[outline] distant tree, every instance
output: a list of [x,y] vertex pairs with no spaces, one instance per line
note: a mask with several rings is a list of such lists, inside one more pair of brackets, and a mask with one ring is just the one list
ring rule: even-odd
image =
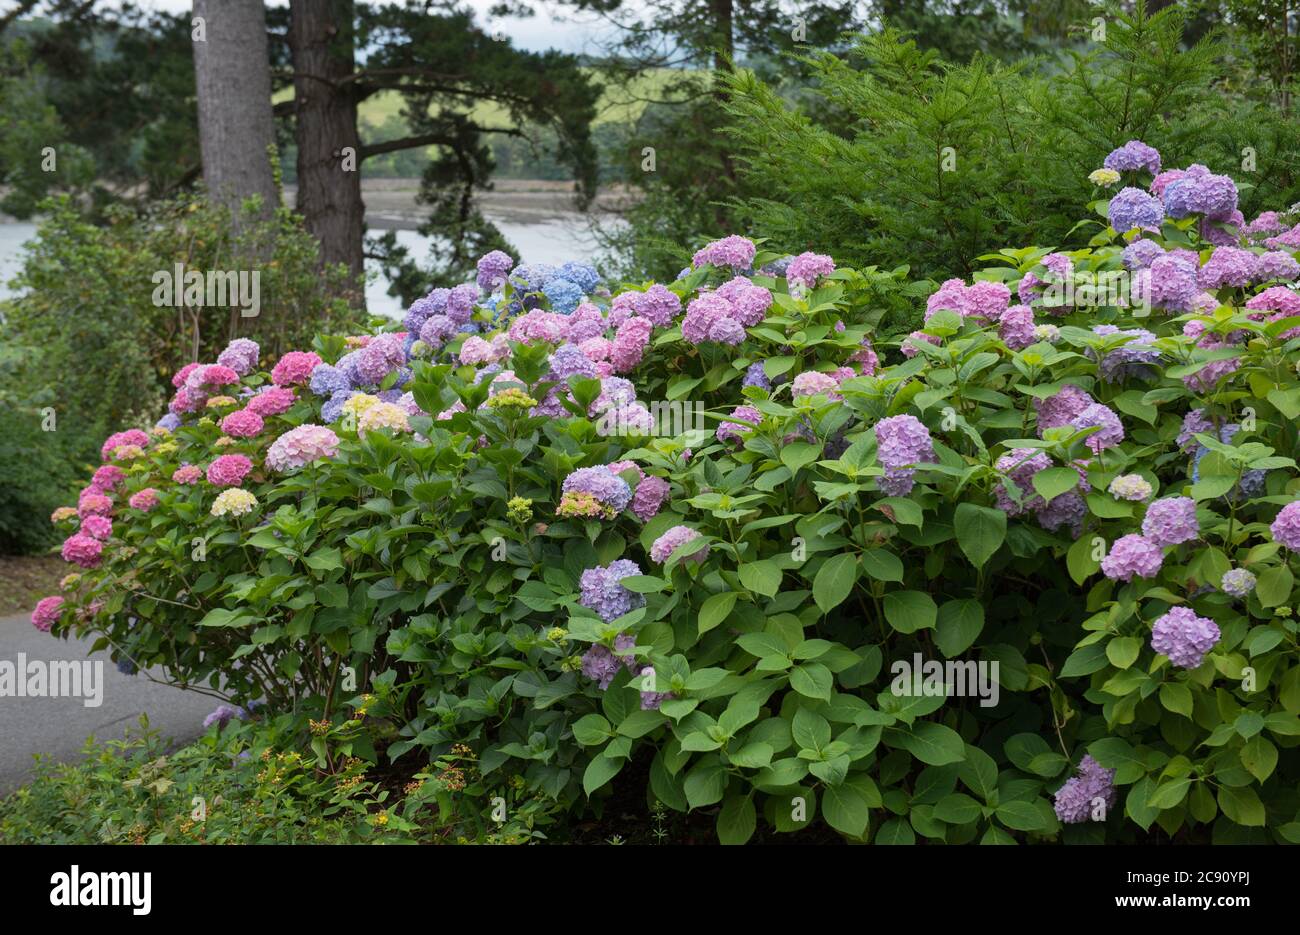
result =
[[212,198],[229,209],[237,222],[246,217],[240,209],[245,200],[256,195],[260,200],[259,217],[269,219],[279,201],[272,165],[275,132],[272,108],[265,12],[262,0],[194,0],[192,34],[198,117],[204,180]]

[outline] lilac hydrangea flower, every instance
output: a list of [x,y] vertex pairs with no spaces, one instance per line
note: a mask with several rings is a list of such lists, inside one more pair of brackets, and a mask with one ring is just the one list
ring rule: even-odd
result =
[[675,694],[671,692],[659,692],[654,690],[655,680],[655,669],[651,666],[646,666],[641,669],[639,674],[641,678],[640,699],[640,710],[659,710],[664,701],[675,699]]
[[1129,581],[1136,575],[1144,578],[1153,578],[1159,571],[1164,559],[1162,548],[1138,534],[1127,534],[1115,542],[1101,563],[1101,569],[1106,576],[1112,580]]
[[1108,214],[1112,228],[1118,233],[1124,233],[1134,228],[1148,228],[1157,229],[1164,218],[1164,207],[1159,199],[1137,188],[1126,186],[1109,201]]
[[631,305],[636,314],[651,321],[656,327],[664,327],[670,324],[681,310],[681,298],[664,286],[659,284],[654,284],[643,293],[632,293]]
[[742,381],[742,387],[757,387],[765,391],[771,391],[772,384],[766,375],[763,361],[757,361],[749,365]]
[[692,266],[698,268],[706,264],[721,267],[729,267],[735,270],[746,270],[751,267],[757,248],[753,242],[738,235],[732,235],[710,243],[693,255]]
[[506,283],[510,269],[514,266],[514,259],[503,251],[493,250],[479,259],[477,263],[477,282],[480,287],[487,292],[492,292]]
[[1040,438],[1047,429],[1069,425],[1075,417],[1087,407],[1095,402],[1089,394],[1079,387],[1072,384],[1064,384],[1055,394],[1044,399],[1034,399],[1034,406],[1037,413],[1037,432]]
[[893,469],[904,468],[917,463],[934,461],[935,455],[932,438],[927,427],[912,415],[899,415],[880,420],[875,427],[879,461],[887,468]]
[[1171,218],[1180,219],[1192,214],[1199,214],[1212,219],[1227,219],[1237,210],[1238,192],[1231,177],[1213,174],[1203,165],[1195,164],[1182,171],[1182,176],[1169,182],[1163,189],[1163,199],[1166,212]]
[[1028,305],[1018,304],[1007,309],[1001,316],[999,322],[999,335],[1010,350],[1021,350],[1038,342],[1038,337],[1032,309]]
[[595,366],[579,347],[571,343],[566,343],[555,350],[550,356],[548,360],[552,376],[557,380],[564,381],[571,376],[579,376],[593,378],[597,376],[597,371]]
[[1246,286],[1255,280],[1259,261],[1257,256],[1252,251],[1230,246],[1219,246],[1212,254],[1210,258],[1198,272],[1198,285],[1204,289],[1213,289],[1227,286],[1241,288]]
[[1195,501],[1187,497],[1167,497],[1155,501],[1148,506],[1142,527],[1143,535],[1150,541],[1159,546],[1172,546],[1195,539],[1199,536],[1199,525],[1197,521]]
[[1152,630],[1151,645],[1153,650],[1168,657],[1173,665],[1187,669],[1194,669],[1200,666],[1205,656],[1219,641],[1221,634],[1214,620],[1199,616],[1190,608],[1181,606],[1172,608],[1154,622]]
[[1087,821],[1100,806],[1101,815],[1107,814],[1117,804],[1118,796],[1113,784],[1116,770],[1104,768],[1089,755],[1085,755],[1079,764],[1077,775],[1067,780],[1055,794],[1054,809],[1058,819],[1064,823],[1078,824]]
[[792,294],[812,288],[819,278],[831,275],[836,268],[832,257],[805,251],[793,259],[787,267],[786,276],[788,286]]
[[594,611],[607,623],[637,608],[646,604],[645,596],[629,590],[620,583],[625,577],[641,575],[642,571],[635,562],[625,559],[619,559],[606,566],[597,566],[583,571],[580,578],[580,604]]
[[1159,152],[1152,147],[1138,140],[1131,140],[1110,152],[1103,161],[1103,167],[1119,172],[1132,171],[1145,171],[1154,176],[1160,174],[1161,160]]
[[[1046,453],[1028,448],[1015,448],[998,459],[995,465],[996,470],[1006,478],[995,486],[995,496],[997,507],[1010,516],[1017,516],[1042,504],[1042,497],[1036,493],[1032,483],[1034,475],[1051,466],[1051,459]],[[1015,491],[1015,497],[1008,488],[1009,484]]]
[[[700,533],[692,528],[683,525],[679,525],[671,528],[655,540],[651,547],[650,556],[653,561],[661,564],[667,561],[678,547],[701,538]],[[707,544],[701,546],[699,551],[685,556],[684,561],[702,561],[707,548]]]
[[1300,501],[1294,501],[1282,507],[1270,528],[1270,532],[1274,540],[1293,552],[1300,552]]
[[1158,372],[1155,366],[1162,356],[1160,351],[1150,345],[1157,337],[1151,332],[1140,328],[1121,330],[1113,325],[1098,325],[1093,328],[1094,333],[1103,336],[1122,335],[1133,339],[1104,353],[1099,364],[1099,373],[1105,382],[1115,382],[1128,378],[1149,379],[1155,377]]
[[584,675],[594,680],[601,690],[606,690],[611,683],[621,667],[633,668],[636,664],[635,656],[629,652],[635,645],[635,638],[628,634],[620,634],[615,637],[613,651],[601,644],[593,644],[583,657],[581,669]]
[[[749,433],[755,430],[749,425],[731,421],[722,421],[715,432],[715,436],[719,442],[725,443],[734,440],[742,440],[742,433]],[[735,408],[731,414],[732,418],[744,420],[748,422],[757,424],[762,422],[763,417],[761,412],[752,406],[740,406]]]
[[257,368],[260,352],[259,345],[253,340],[246,338],[236,338],[230,342],[218,357],[217,363],[230,368],[241,376],[247,376]]
[[1118,445],[1124,439],[1124,432],[1121,420],[1113,410],[1103,404],[1094,403],[1085,407],[1076,414],[1070,423],[1076,429],[1081,430],[1097,426],[1100,430],[1085,438],[1085,445],[1096,453]]

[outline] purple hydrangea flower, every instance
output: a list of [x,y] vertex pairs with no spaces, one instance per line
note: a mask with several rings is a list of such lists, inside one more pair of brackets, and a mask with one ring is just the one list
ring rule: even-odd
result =
[[[1051,459],[1046,453],[1028,448],[1015,448],[998,459],[995,465],[996,470],[1006,478],[1004,482],[999,482],[994,491],[997,507],[1011,516],[1016,516],[1043,504],[1042,496],[1038,495],[1032,485],[1033,477],[1039,472],[1051,466]],[[1015,498],[1007,488],[1008,483],[1015,491]]]
[[1300,277],[1300,265],[1291,254],[1283,251],[1269,251],[1258,257],[1258,261],[1255,271],[1255,279],[1260,282],[1267,282],[1276,280],[1291,281]]
[[605,466],[576,469],[566,477],[562,485],[562,494],[583,493],[588,494],[615,514],[622,512],[631,500],[632,492],[626,481],[612,472]]
[[635,638],[627,634],[620,634],[614,640],[615,650],[625,653],[621,655],[601,644],[593,644],[583,657],[581,666],[583,674],[597,682],[598,687],[602,690],[607,689],[621,667],[634,668],[636,657],[626,652],[635,646]]
[[1197,616],[1193,610],[1187,607],[1173,607],[1153,623],[1151,642],[1152,650],[1167,656],[1173,665],[1187,669],[1194,669],[1200,666],[1205,656],[1219,641],[1221,634],[1214,620]]
[[1152,147],[1138,140],[1131,140],[1112,151],[1104,158],[1103,167],[1119,172],[1132,171],[1145,171],[1154,176],[1160,174],[1161,160],[1159,152]]
[[480,287],[487,292],[492,292],[506,283],[510,269],[514,266],[514,259],[504,252],[499,250],[493,250],[479,259],[477,263],[477,282]]
[[[719,442],[728,442],[732,440],[741,440],[743,434],[755,431],[750,425],[729,421],[722,421],[715,432],[715,436]],[[761,412],[752,406],[739,406],[734,409],[730,416],[734,418],[757,424],[762,422],[763,417]]]
[[632,293],[631,305],[636,314],[649,320],[657,327],[664,327],[670,324],[681,310],[681,298],[664,286],[659,284],[654,284],[643,293]]
[[999,322],[999,335],[1009,349],[1020,350],[1037,343],[1038,338],[1032,309],[1028,305],[1018,304],[1007,309],[1001,316]]
[[255,370],[259,360],[260,351],[258,343],[246,338],[236,338],[230,342],[218,357],[217,363],[230,368],[241,376],[247,376]]
[[1070,423],[1076,429],[1081,430],[1097,426],[1100,430],[1085,438],[1085,445],[1096,453],[1117,445],[1124,439],[1124,432],[1121,420],[1113,410],[1103,404],[1094,403],[1085,407],[1076,414]]
[[836,268],[832,257],[805,251],[793,259],[787,266],[786,277],[789,289],[793,293],[812,288],[819,278],[832,274]]
[[1125,247],[1122,257],[1123,265],[1130,270],[1145,269],[1157,258],[1166,254],[1164,248],[1154,241],[1147,239],[1139,239]]
[[555,350],[549,357],[549,364],[552,376],[557,380],[563,381],[574,375],[592,378],[597,377],[597,370],[595,364],[583,353],[579,347],[571,343],[566,343]]
[[753,242],[738,235],[732,235],[710,243],[693,255],[692,266],[696,268],[707,264],[719,267],[729,267],[735,270],[746,270],[751,267],[757,248]]
[[216,724],[223,728],[233,719],[243,719],[242,709],[223,704],[218,706],[215,710],[204,718],[203,723],[204,730]]
[[926,426],[911,415],[900,415],[880,420],[875,427],[879,461],[888,469],[901,469],[917,463],[934,461],[935,456],[932,439]]
[[1149,344],[1157,339],[1153,333],[1144,329],[1119,330],[1115,325],[1098,325],[1093,328],[1094,333],[1104,336],[1119,335],[1127,336],[1132,340],[1105,353],[1099,364],[1099,373],[1106,382],[1115,382],[1130,377],[1141,379],[1150,379],[1157,375],[1156,365],[1162,353]]
[[1065,823],[1077,824],[1088,820],[1100,805],[1102,815],[1107,814],[1116,805],[1118,798],[1113,782],[1116,770],[1104,768],[1089,755],[1085,755],[1079,764],[1077,775],[1067,780],[1055,794],[1054,809],[1059,820]]
[[1270,527],[1272,539],[1291,551],[1300,553],[1300,501],[1295,501],[1284,506],[1280,511]]
[[1171,218],[1180,219],[1192,214],[1199,214],[1212,219],[1228,219],[1237,209],[1238,192],[1231,177],[1213,174],[1204,165],[1194,164],[1184,171],[1182,176],[1168,183],[1163,190],[1163,198],[1166,212]]
[[1196,516],[1196,503],[1189,497],[1167,497],[1155,501],[1148,506],[1142,527],[1143,534],[1146,539],[1158,546],[1172,546],[1195,539],[1199,536],[1199,527]]
[[1101,569],[1106,576],[1112,580],[1129,581],[1136,575],[1145,578],[1153,578],[1159,571],[1164,559],[1162,548],[1138,534],[1127,534],[1115,542],[1101,563]]
[[1091,396],[1084,390],[1072,384],[1064,384],[1057,393],[1045,399],[1034,399],[1034,406],[1037,413],[1037,433],[1041,438],[1047,429],[1069,425],[1077,415],[1094,402]]
[[[667,561],[678,547],[702,537],[699,532],[682,524],[671,528],[661,535],[651,546],[650,556],[653,561],[661,564]],[[702,560],[708,545],[702,545],[699,551],[686,556],[682,561],[698,561]]]
[[742,387],[757,387],[765,391],[771,391],[772,384],[766,375],[763,361],[757,361],[749,365],[742,381]]
[[631,576],[641,575],[642,571],[635,562],[621,558],[605,566],[597,566],[583,571],[580,580],[581,597],[580,602],[583,606],[595,611],[606,623],[646,604],[645,596],[625,588],[621,583],[622,579]]
[[641,683],[640,694],[640,710],[658,710],[664,701],[674,699],[675,695],[671,692],[659,692],[654,690],[655,680],[655,671],[653,667],[647,666],[640,670]]
[[1210,258],[1198,272],[1198,285],[1205,290],[1227,286],[1241,288],[1247,286],[1255,280],[1259,261],[1258,257],[1252,251],[1230,246],[1219,246],[1212,254]]
[[1109,201],[1108,214],[1112,228],[1118,233],[1123,233],[1135,228],[1149,228],[1158,229],[1164,217],[1164,207],[1159,199],[1138,188],[1125,187]]

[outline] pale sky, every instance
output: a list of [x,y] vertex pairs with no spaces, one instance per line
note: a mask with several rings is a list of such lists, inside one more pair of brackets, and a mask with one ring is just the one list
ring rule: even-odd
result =
[[[573,53],[587,52],[596,53],[600,51],[594,41],[606,32],[598,19],[589,14],[578,13],[547,2],[533,2],[534,16],[526,19],[510,18],[497,21],[489,19],[486,14],[493,0],[461,0],[462,5],[475,9],[478,22],[492,28],[499,27],[517,47],[537,51],[554,48]],[[135,0],[138,7],[175,13],[189,11],[193,6],[191,0]],[[0,0],[0,11],[11,9],[14,0]],[[268,6],[287,6],[287,0],[266,0]],[[112,0],[104,0],[104,5],[118,5]]]

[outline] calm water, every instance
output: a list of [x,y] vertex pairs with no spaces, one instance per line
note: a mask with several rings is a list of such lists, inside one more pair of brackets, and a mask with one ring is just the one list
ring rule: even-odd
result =
[[[574,214],[536,223],[496,221],[502,233],[519,251],[522,262],[557,264],[567,260],[592,261],[600,250],[585,216]],[[36,225],[25,222],[0,224],[0,299],[11,295],[6,283],[20,268],[20,252],[23,243],[36,235]],[[377,278],[367,285],[367,300],[369,311],[397,317],[405,311],[399,300],[386,294],[389,284],[386,279]],[[413,257],[423,262],[430,240],[413,231],[397,231],[398,243],[409,248]]]

